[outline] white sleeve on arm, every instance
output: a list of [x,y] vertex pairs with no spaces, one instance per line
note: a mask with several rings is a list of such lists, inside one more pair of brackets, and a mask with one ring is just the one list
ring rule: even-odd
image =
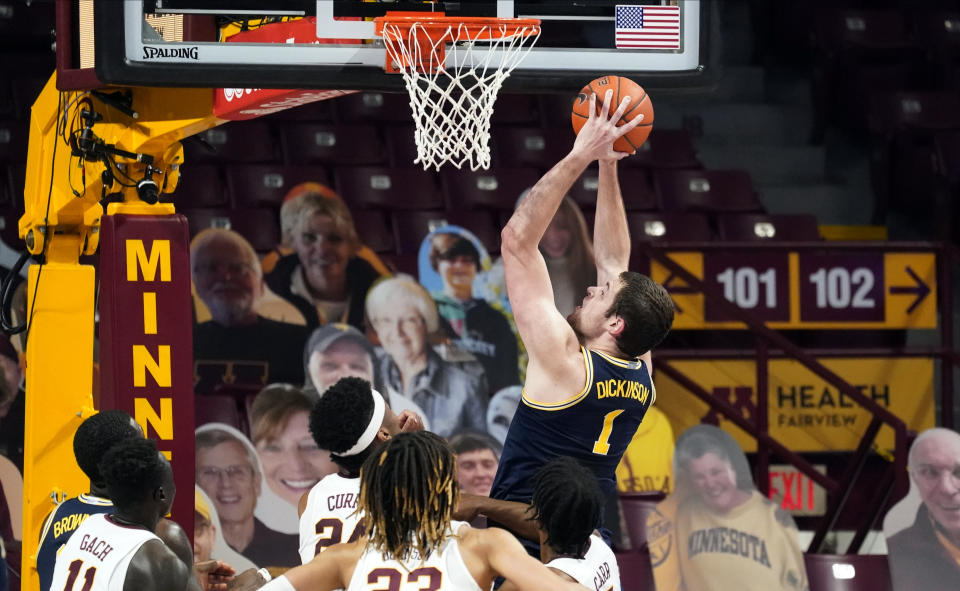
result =
[[260,591],[296,591],[295,587],[289,581],[286,576],[280,576],[273,579],[261,588]]

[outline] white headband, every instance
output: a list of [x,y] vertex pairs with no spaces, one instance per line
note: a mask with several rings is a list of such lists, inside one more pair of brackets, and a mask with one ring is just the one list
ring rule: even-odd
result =
[[373,442],[381,426],[385,412],[385,403],[381,394],[372,388],[371,390],[374,406],[370,421],[366,428],[354,446],[342,453],[334,454],[342,457],[353,456],[360,453],[370,446]]

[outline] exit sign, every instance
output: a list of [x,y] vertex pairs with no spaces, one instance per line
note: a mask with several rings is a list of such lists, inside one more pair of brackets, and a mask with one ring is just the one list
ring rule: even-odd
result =
[[[826,491],[793,465],[775,464],[769,467],[769,497],[793,515],[814,516],[824,515],[826,510]],[[814,469],[826,475],[826,465],[814,465]]]

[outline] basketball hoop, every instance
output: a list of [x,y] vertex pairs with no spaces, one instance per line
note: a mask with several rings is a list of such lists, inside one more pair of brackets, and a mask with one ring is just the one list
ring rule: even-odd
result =
[[540,21],[536,19],[477,17],[447,17],[443,13],[387,12],[385,16],[374,19],[377,33],[384,41],[386,52],[385,71],[402,74],[408,91],[415,125],[416,163],[422,164],[425,170],[449,162],[458,168],[468,163],[472,171],[490,166],[489,131],[494,102],[503,82],[534,45],[540,33]]

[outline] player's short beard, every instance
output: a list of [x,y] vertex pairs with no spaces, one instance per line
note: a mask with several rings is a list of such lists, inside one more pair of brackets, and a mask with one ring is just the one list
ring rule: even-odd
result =
[[576,310],[566,317],[568,323],[573,330],[579,342],[583,342],[584,338],[584,335],[580,327],[580,310]]

